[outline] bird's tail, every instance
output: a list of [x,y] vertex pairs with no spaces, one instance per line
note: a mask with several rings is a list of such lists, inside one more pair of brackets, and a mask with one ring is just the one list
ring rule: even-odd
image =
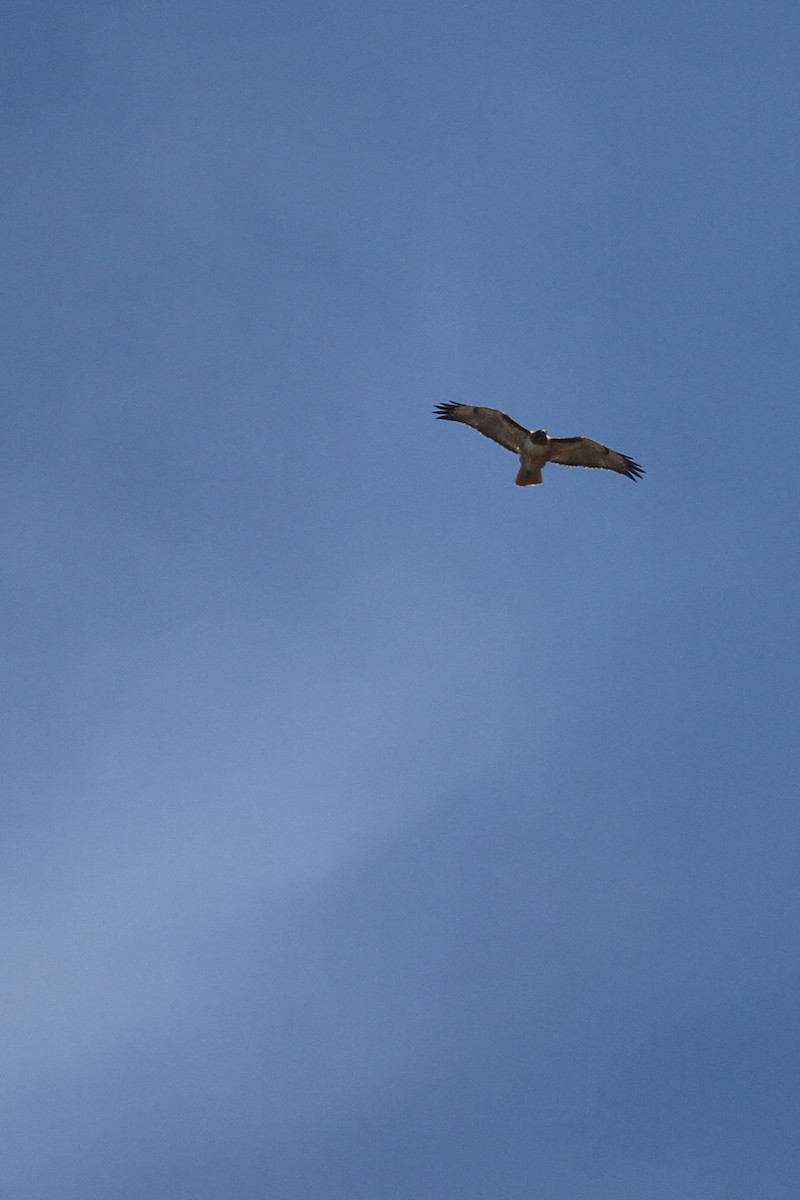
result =
[[522,466],[515,480],[515,484],[521,487],[537,485],[543,483],[542,472],[542,468],[538,467],[534,469]]

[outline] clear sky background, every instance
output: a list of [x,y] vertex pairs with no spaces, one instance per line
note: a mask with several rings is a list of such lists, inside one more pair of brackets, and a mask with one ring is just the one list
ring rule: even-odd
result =
[[[9,3],[2,10],[4,170],[2,537],[4,799],[0,840],[2,1192],[20,1200],[796,1200],[800,1183],[797,726],[800,18],[797,2],[422,0]],[[525,425],[601,439],[644,465],[644,480],[549,466],[542,488],[515,489],[516,459],[470,430],[433,420],[433,405],[450,400],[501,407]]]

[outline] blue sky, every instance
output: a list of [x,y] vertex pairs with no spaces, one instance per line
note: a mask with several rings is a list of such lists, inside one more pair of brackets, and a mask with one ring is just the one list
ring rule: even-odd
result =
[[[798,142],[800,15],[792,3],[276,3],[4,5],[4,434],[2,440],[3,607],[2,1056],[3,1180],[18,1200],[273,1200],[530,1200],[794,1200],[800,1176],[798,1013],[797,616]],[[548,467],[543,488],[515,489],[515,459],[469,430],[432,420],[433,405],[450,400],[501,407],[527,426],[599,438],[644,464],[645,479]]]

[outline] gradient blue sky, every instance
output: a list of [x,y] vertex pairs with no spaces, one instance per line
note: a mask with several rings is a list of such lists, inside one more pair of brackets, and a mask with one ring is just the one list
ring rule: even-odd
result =
[[[800,1184],[797,724],[800,9],[793,3],[398,2],[9,3],[4,4],[4,425],[1,482],[5,797],[1,843],[3,1192],[17,1200],[796,1200]],[[514,489],[515,459],[469,430],[432,420],[433,404],[448,400],[499,406],[529,426],[602,439],[645,465],[645,480],[549,467],[542,489]]]

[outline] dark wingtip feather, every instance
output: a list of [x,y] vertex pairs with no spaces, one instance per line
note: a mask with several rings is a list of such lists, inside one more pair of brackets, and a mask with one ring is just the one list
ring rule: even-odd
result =
[[444,402],[436,405],[434,409],[434,415],[439,419],[454,419],[452,414],[460,405],[455,402]]
[[644,469],[637,463],[624,455],[626,467],[624,474],[629,478],[636,481],[645,474]]

